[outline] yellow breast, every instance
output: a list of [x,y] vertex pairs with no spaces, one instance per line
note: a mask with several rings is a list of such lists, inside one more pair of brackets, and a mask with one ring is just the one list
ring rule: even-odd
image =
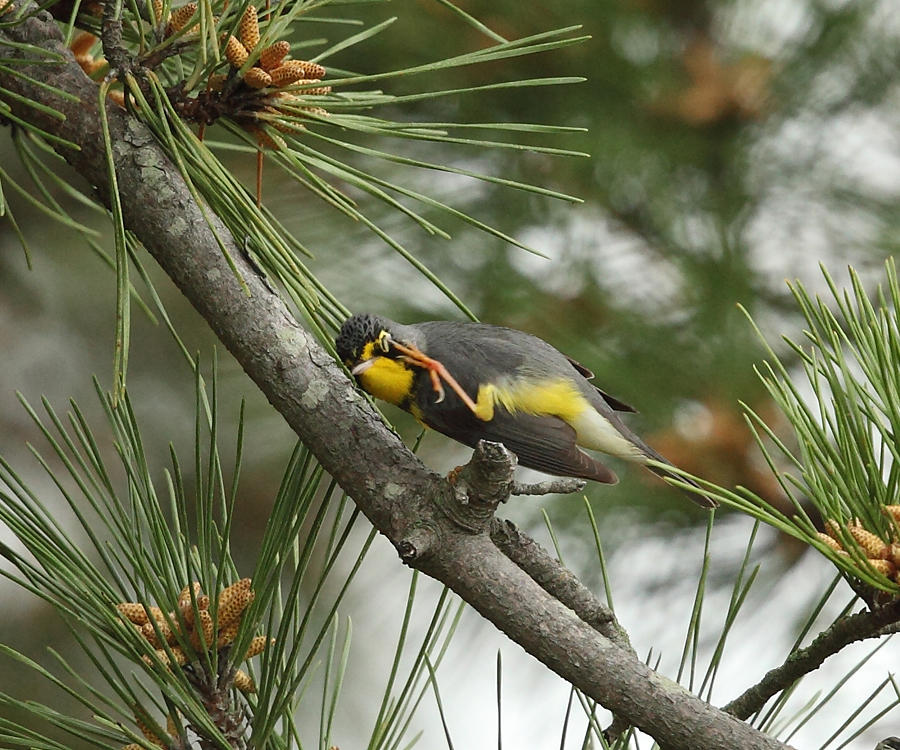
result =
[[404,364],[395,360],[384,357],[377,357],[373,365],[359,375],[359,382],[366,391],[375,397],[395,405],[402,406],[404,401],[409,399],[415,372]]

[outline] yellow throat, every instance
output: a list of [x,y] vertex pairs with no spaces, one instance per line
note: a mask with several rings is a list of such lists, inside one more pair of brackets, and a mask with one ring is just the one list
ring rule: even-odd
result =
[[397,360],[386,357],[376,356],[374,352],[375,342],[366,343],[360,358],[362,362],[374,358],[374,363],[358,376],[359,381],[365,391],[378,398],[398,406],[410,398],[414,375],[413,369],[406,364]]

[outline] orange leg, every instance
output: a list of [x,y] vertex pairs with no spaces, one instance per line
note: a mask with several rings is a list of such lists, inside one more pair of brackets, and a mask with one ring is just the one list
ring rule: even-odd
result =
[[447,383],[469,409],[477,416],[476,404],[457,382],[441,362],[429,357],[417,349],[400,344],[392,340],[391,345],[407,357],[408,362],[428,370],[433,388],[438,395],[437,404],[444,400],[444,391],[441,380]]

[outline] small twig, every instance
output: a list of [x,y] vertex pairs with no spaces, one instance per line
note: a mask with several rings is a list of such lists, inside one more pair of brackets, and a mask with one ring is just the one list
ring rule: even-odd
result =
[[635,653],[631,645],[626,632],[618,623],[612,610],[602,602],[570,571],[544,549],[538,543],[507,520],[493,519],[490,531],[492,541],[506,556],[526,572],[547,592],[571,609],[582,620],[615,644],[631,653]]
[[123,34],[121,18],[117,11],[120,7],[116,0],[106,0],[103,5],[103,10],[101,30],[101,39],[103,52],[110,66],[110,75],[121,78],[127,74],[135,72],[132,58],[126,50],[123,44]]
[[516,496],[529,495],[572,494],[580,491],[586,486],[585,480],[563,477],[534,483],[525,483],[514,481],[511,488],[511,494]]
[[[527,573],[547,592],[572,610],[581,619],[602,635],[621,648],[635,655],[627,633],[617,620],[611,609],[601,601],[566,568],[542,548],[537,542],[521,531],[511,522],[494,518],[491,527],[491,539],[503,553]],[[615,715],[611,724],[603,733],[608,743],[630,729],[631,724]]]
[[900,619],[900,599],[873,610],[867,610],[839,619],[816,637],[810,645],[789,655],[784,664],[769,671],[760,681],[721,709],[741,719],[746,719],[760,710],[771,697],[789,687],[806,674],[818,668],[826,659],[851,643],[879,636],[895,627]]

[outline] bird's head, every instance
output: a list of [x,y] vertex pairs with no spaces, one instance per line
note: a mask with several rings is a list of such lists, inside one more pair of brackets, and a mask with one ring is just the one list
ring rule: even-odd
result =
[[357,376],[374,366],[379,358],[396,359],[399,353],[392,345],[394,341],[392,331],[397,325],[388,319],[367,313],[352,315],[343,324],[335,342],[338,355],[354,376]]
[[364,389],[373,395],[394,404],[402,405],[409,401],[417,368],[427,367],[428,358],[419,349],[421,339],[414,327],[401,325],[380,316],[365,313],[353,315],[344,322],[336,340],[336,349],[339,357]]

